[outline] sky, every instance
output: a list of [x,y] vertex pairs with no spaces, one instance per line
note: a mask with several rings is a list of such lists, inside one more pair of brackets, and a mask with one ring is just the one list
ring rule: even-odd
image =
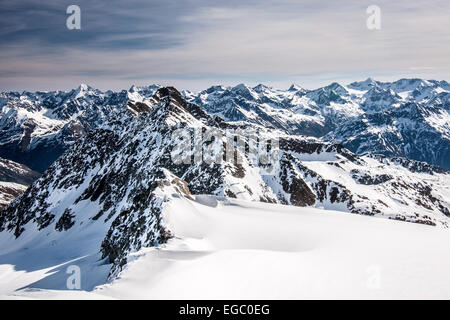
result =
[[[414,77],[450,81],[450,1],[446,0],[294,0],[226,0],[129,0],[87,1],[65,0],[0,0],[0,91],[20,90],[66,90],[84,83],[103,90],[127,89],[133,85],[173,85],[179,89],[200,90],[216,84],[231,85],[242,83],[253,85],[261,83],[279,88],[287,88],[292,82],[310,90],[336,81],[344,84],[370,77],[383,81]],[[68,5],[78,5],[81,10],[81,30],[69,30],[65,24],[69,16],[66,12]],[[371,4],[380,7],[380,30],[368,29],[366,22],[370,15],[365,11]]]

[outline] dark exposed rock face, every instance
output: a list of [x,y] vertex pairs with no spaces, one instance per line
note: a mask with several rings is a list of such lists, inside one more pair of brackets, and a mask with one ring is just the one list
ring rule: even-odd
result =
[[35,181],[36,179],[40,177],[39,173],[32,170],[25,166],[15,162],[0,158],[0,181],[5,182],[11,182],[24,185],[29,185]]
[[370,175],[369,173],[365,172],[361,172],[358,170],[355,170],[355,169],[351,171],[352,175],[352,178],[360,184],[369,185],[375,185],[380,184],[393,179],[394,178],[390,175],[386,174],[374,175]]
[[149,106],[144,103],[138,102],[134,103],[130,102],[127,102],[127,106],[131,109],[137,113],[139,113],[146,112],[150,110]]
[[61,231],[70,229],[74,224],[74,221],[75,215],[71,214],[70,211],[71,213],[70,209],[67,209],[62,215],[60,219],[56,222],[55,230],[62,232]]
[[40,177],[40,173],[36,172],[21,164],[13,162],[13,161],[0,158],[0,210],[26,190],[26,188],[38,178]]
[[316,198],[315,194],[314,194],[298,172],[295,167],[295,164],[299,164],[297,160],[289,154],[287,154],[281,159],[280,168],[280,173],[279,177],[282,184],[283,190],[286,194],[290,195],[289,200],[283,199],[283,202],[291,204],[297,206],[311,206],[315,204]]

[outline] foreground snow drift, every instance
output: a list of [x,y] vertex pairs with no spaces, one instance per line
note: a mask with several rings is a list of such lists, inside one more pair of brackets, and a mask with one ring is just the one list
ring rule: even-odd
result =
[[[326,210],[232,200],[198,195],[194,201],[179,197],[172,199],[165,208],[163,214],[165,222],[176,236],[164,247],[143,249],[133,255],[133,260],[114,282],[100,285],[106,278],[105,268],[95,251],[80,240],[80,250],[61,247],[60,255],[46,255],[43,248],[14,251],[0,256],[0,297],[5,298],[131,298],[168,299],[237,299],[396,298],[450,298],[450,255],[450,232],[444,229]],[[81,264],[82,291],[63,290],[67,278],[66,267],[72,264]],[[24,255],[34,258],[24,266]],[[74,256],[76,251],[84,253],[78,257]]]

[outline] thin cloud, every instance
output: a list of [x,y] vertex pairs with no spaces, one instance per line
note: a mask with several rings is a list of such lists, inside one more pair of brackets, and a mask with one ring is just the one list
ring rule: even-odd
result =
[[[45,89],[76,86],[81,81],[102,88],[127,88],[133,83],[142,84],[171,82],[183,88],[198,89],[214,83],[247,82],[286,86],[293,82],[309,87],[325,84],[330,78],[334,81],[353,81],[377,75],[384,79],[404,76],[427,77],[448,80],[450,75],[450,22],[450,3],[446,1],[377,1],[381,9],[382,29],[374,32],[366,28],[366,7],[373,1],[227,1],[196,0],[184,1],[80,1],[82,16],[82,31],[70,31],[65,28],[65,2],[19,0],[14,2],[0,2],[0,60],[0,85],[4,89]],[[428,68],[430,62],[435,65],[434,69]]]

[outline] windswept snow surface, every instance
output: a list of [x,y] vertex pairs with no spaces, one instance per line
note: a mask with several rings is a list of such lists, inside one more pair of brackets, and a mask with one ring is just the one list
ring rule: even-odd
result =
[[[53,299],[64,298],[87,299],[133,298],[144,299],[348,299],[392,299],[450,299],[450,232],[446,229],[314,208],[307,208],[252,202],[208,196],[196,196],[195,202],[174,194],[165,207],[163,214],[165,222],[175,237],[162,247],[146,248],[134,254],[126,269],[111,283],[105,283],[107,272],[97,253],[88,244],[90,239],[80,235],[79,240],[55,244],[54,248],[43,248],[31,241],[27,247],[0,253],[0,298],[24,298]],[[67,265],[80,265],[82,290],[75,291],[64,289]]]

